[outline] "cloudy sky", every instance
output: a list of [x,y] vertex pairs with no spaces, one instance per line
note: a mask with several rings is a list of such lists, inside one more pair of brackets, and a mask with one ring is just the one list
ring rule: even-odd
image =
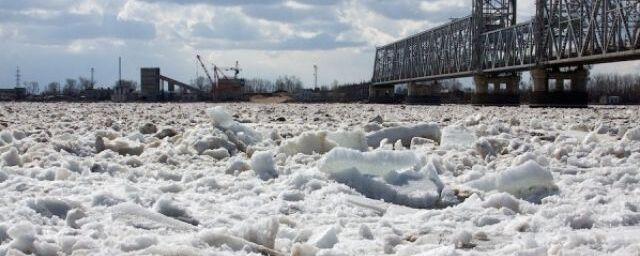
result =
[[[161,66],[163,74],[187,82],[202,72],[196,62],[195,55],[200,53],[207,62],[224,66],[239,61],[243,71],[242,75],[248,78],[259,77],[271,79],[284,74],[297,75],[308,87],[313,85],[313,64],[319,65],[320,84],[327,84],[334,80],[345,82],[371,79],[374,46],[384,44],[470,13],[470,0],[200,0],[0,0],[0,87],[12,87],[15,83],[15,68],[20,65],[24,81],[38,81],[42,88],[49,82],[90,75],[90,68],[94,66],[96,81],[101,85],[111,85],[118,77],[117,60],[120,55],[123,59],[123,78],[139,81],[139,67]],[[636,62],[600,67],[600,71],[614,70],[629,72],[640,67]],[[520,1],[520,19],[527,19],[532,13],[532,1]]]

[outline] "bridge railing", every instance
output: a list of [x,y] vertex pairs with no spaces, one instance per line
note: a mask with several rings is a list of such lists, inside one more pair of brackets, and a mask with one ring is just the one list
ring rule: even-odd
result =
[[544,8],[544,14],[548,24],[545,24],[545,56],[540,56],[541,61],[552,63],[583,62],[605,62],[638,58],[638,53],[631,52],[640,49],[640,0],[548,0]]
[[541,2],[536,18],[531,21],[483,33],[474,42],[474,16],[465,17],[377,49],[372,83],[389,84],[470,76],[477,72],[493,73],[522,71],[537,65],[546,66],[564,66],[590,64],[640,59],[640,0],[546,0]]
[[462,75],[472,71],[472,21],[471,16],[457,19],[452,22],[382,47],[377,48],[373,78],[373,83],[386,82],[406,82],[411,79],[422,77]]

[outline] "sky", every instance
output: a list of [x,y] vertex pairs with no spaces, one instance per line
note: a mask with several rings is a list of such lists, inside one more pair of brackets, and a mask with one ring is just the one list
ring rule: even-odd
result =
[[[386,44],[470,13],[471,0],[150,0],[0,0],[0,87],[9,88],[15,85],[16,66],[20,66],[22,81],[38,81],[42,89],[51,81],[63,82],[67,78],[90,77],[90,69],[94,67],[96,84],[110,87],[118,78],[118,56],[123,58],[123,78],[138,81],[140,67],[160,67],[163,75],[187,82],[204,73],[194,57],[201,54],[208,65],[231,66],[239,60],[243,77],[274,79],[282,75],[299,76],[307,87],[313,86],[313,65],[318,65],[320,85],[329,84],[336,80],[341,83],[371,80],[375,47]],[[597,66],[596,72],[632,73],[640,67],[638,61]],[[533,12],[533,1],[519,1],[519,20],[529,19]]]

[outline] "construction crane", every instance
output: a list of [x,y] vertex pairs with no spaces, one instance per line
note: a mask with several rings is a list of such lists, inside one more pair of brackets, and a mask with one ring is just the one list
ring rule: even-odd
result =
[[196,55],[197,59],[201,65],[206,75],[211,83],[211,90],[212,94],[215,90],[214,91],[215,85],[215,83],[213,79],[207,69],[204,63],[201,59],[200,55]]
[[[213,74],[210,74],[200,56],[196,55],[198,60],[212,84],[211,93],[214,99],[223,101],[226,100],[235,100],[242,99],[243,95],[243,89],[245,84],[245,80],[238,78],[238,76],[241,70],[237,61],[235,67],[219,67],[213,63]],[[230,71],[234,71],[234,77],[229,77],[224,73]]]
[[233,71],[234,73],[234,79],[237,79],[239,74],[242,69],[239,68],[239,63],[237,60],[234,67],[227,67],[219,68],[220,70],[227,71]]

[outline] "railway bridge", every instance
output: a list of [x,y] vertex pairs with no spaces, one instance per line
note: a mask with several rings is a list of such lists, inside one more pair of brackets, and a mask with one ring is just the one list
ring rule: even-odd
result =
[[640,59],[640,0],[535,0],[535,15],[532,20],[521,23],[516,22],[516,0],[473,0],[472,14],[466,17],[455,19],[448,23],[381,47],[377,48],[372,82],[369,92],[370,100],[375,102],[392,93],[394,84],[408,84],[408,102],[434,101],[433,93],[439,80],[464,77],[473,77],[475,86],[474,105],[498,105],[519,104],[518,88],[522,71],[529,71],[533,81],[531,106],[587,106],[586,84],[588,80],[588,71],[584,65],[616,62]]

